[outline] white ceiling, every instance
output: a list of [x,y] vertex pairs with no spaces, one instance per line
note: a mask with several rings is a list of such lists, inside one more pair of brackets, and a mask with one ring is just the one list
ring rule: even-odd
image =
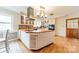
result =
[[[75,13],[79,11],[79,6],[45,6],[45,10],[47,14],[49,14],[53,13],[55,17],[56,16],[63,15],[67,15],[73,13]],[[19,13],[20,11],[26,13],[28,11],[26,11],[28,6],[4,6],[2,7],[16,12]],[[34,9],[34,6],[33,7]],[[38,8],[37,7],[37,9],[38,9]]]
[[26,13],[27,12],[26,9],[27,11],[27,6],[3,6],[1,7],[12,11],[19,13],[22,12]]
[[58,7],[53,7],[55,8],[51,7],[54,8],[47,13],[52,13],[56,16],[57,15],[67,15],[75,13],[78,13],[79,9],[79,6],[56,6]]

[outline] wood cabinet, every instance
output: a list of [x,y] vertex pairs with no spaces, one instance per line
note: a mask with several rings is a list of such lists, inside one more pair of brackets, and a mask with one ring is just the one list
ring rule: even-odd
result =
[[21,19],[19,20],[21,20],[19,25],[19,29],[32,30],[33,30],[34,20],[34,19],[26,17],[27,16],[21,16]]
[[26,11],[27,11],[27,15],[22,13],[21,11],[21,16],[20,20],[19,29],[28,30],[32,30],[33,29],[34,21],[35,20],[34,17],[34,9],[32,7],[28,7]]
[[21,20],[20,24],[24,24],[24,16],[21,16],[20,22]]
[[29,24],[30,25],[26,24],[20,24],[19,27],[20,30],[24,30],[28,31],[29,30],[33,30],[33,25]]
[[79,39],[79,18],[73,18],[71,19],[66,19],[66,36],[70,38],[75,38]]

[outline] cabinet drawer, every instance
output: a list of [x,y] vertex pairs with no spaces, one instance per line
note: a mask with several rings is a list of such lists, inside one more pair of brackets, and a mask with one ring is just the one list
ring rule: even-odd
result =
[[35,48],[36,47],[36,43],[37,35],[31,35],[30,38],[30,46],[31,48]]

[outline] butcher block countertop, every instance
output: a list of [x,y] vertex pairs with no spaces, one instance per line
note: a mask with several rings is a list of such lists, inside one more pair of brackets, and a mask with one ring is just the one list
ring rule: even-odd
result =
[[23,29],[19,31],[24,31],[28,33],[41,33],[54,31],[54,30],[42,29],[35,30],[27,31]]

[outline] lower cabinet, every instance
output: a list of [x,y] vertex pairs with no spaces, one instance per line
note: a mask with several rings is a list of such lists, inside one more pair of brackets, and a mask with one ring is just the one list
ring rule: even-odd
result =
[[37,35],[30,35],[30,47],[32,48],[36,48],[36,45]]
[[31,33],[23,32],[25,31],[20,31],[20,33],[21,37],[20,35],[21,40],[27,48],[34,50],[37,50],[50,44],[53,43],[54,35],[54,31],[46,32],[44,32],[40,33],[42,32],[37,33],[39,32],[34,33],[36,32]]

